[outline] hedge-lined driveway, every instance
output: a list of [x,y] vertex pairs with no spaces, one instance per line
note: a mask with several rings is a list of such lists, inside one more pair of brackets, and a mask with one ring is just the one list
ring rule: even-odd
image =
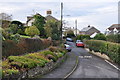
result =
[[119,71],[109,64],[105,62],[106,61],[98,57],[93,55],[88,52],[83,48],[79,48],[75,47],[75,43],[70,43],[72,42],[68,43],[73,46],[71,47],[74,47],[71,53],[73,53],[78,56],[79,56],[79,63],[77,68],[69,78],[118,78],[118,75],[120,78],[120,74],[119,76],[120,72]]

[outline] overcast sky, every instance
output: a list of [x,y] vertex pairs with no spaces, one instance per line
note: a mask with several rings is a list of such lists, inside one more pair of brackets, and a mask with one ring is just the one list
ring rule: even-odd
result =
[[[106,28],[107,28],[113,24],[117,24],[118,22],[118,1],[120,0],[63,0],[32,0],[26,1],[28,0],[19,0],[21,1],[15,0],[8,0],[10,1],[4,0],[5,1],[0,0],[0,13],[3,12],[14,15],[13,16],[13,20],[18,20],[24,23],[26,22],[27,18],[27,16],[30,16],[36,13],[36,12],[42,14],[40,15],[46,16],[46,11],[50,9],[51,11],[52,9],[52,16],[57,17],[55,18],[60,19],[60,3],[63,2],[64,9],[63,12],[64,16],[63,20],[65,20],[66,24],[66,26],[70,27],[74,27],[75,25],[75,20],[77,20],[78,24],[78,29],[82,30],[81,29],[88,26],[89,25],[93,26],[100,30],[102,32],[104,32]],[[71,16],[66,16],[69,15]]]

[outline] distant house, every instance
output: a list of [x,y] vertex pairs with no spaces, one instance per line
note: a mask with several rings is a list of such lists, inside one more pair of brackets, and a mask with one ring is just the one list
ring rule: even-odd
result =
[[47,11],[47,16],[45,17],[46,19],[46,21],[53,20],[57,21],[58,23],[59,20],[52,16],[52,11],[50,10]]
[[[51,15],[52,14],[51,10],[48,10],[47,12],[47,16],[45,18],[46,22],[50,20],[51,20],[60,21]],[[27,16],[27,20],[26,25],[28,26],[32,26],[32,25],[35,20],[33,16]],[[35,15],[38,15],[43,16],[38,13]]]
[[[32,26],[32,25],[35,20],[33,16],[27,16],[27,20],[26,25],[28,26]],[[34,14],[36,15],[43,16],[38,13]]]
[[112,25],[108,28],[106,29],[105,33],[106,35],[113,34],[118,34],[116,33],[120,34],[120,24],[114,24]]
[[91,36],[93,34],[100,33],[100,31],[94,27],[89,25],[88,27],[83,28],[80,32],[80,34],[90,35]]

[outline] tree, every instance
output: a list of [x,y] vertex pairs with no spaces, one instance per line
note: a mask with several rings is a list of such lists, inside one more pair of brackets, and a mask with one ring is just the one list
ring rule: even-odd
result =
[[106,36],[104,34],[100,33],[98,34],[94,37],[94,39],[99,40],[106,40]]
[[40,35],[40,32],[36,26],[30,26],[30,27],[25,29],[25,30],[26,35],[28,35],[32,37],[35,35]]
[[75,37],[73,30],[68,30],[64,32],[64,35],[67,37]]
[[[23,25],[22,22],[19,21],[13,21],[11,22],[10,27],[12,29],[14,34],[18,33],[18,34],[22,34],[23,36],[25,28]],[[16,26],[16,27],[15,27]],[[15,28],[15,29],[14,29]]]
[[10,25],[10,29],[11,29],[13,34],[16,34],[18,30],[18,25],[16,24],[12,24]]
[[11,21],[12,19],[12,15],[10,15],[6,13],[0,13],[0,20]]
[[60,39],[60,33],[59,26],[59,22],[58,22],[54,20],[50,20],[46,22],[48,23],[45,24],[45,28],[44,28],[46,32],[46,36],[49,37],[50,37],[54,40],[56,40]]
[[0,13],[0,26],[2,26],[2,28],[8,28],[10,23],[12,19],[12,15],[10,15],[6,13]]
[[33,22],[33,26],[36,26],[40,32],[40,36],[46,37],[44,36],[46,36],[44,28],[45,20],[45,18],[39,14],[38,14],[34,15],[34,17],[35,21]]

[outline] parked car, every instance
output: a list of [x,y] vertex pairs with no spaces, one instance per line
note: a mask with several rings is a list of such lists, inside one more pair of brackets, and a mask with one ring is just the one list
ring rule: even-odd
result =
[[69,52],[71,52],[72,48],[70,45],[66,44],[63,45],[65,45],[65,49]]
[[81,42],[81,40],[76,40],[76,44],[77,43]]
[[80,40],[76,40],[76,46],[79,47],[83,47],[84,49],[84,43]]
[[66,38],[66,41],[73,42],[73,39],[71,38]]

